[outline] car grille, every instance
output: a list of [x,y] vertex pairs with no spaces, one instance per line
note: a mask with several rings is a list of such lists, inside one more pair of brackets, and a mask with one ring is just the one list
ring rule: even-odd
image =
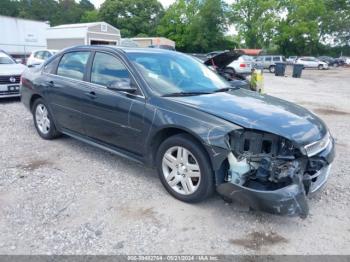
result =
[[328,131],[327,133],[321,140],[317,141],[305,146],[304,149],[305,147],[306,152],[309,157],[313,156],[324,150],[329,144],[331,140],[331,137]]
[[[20,75],[9,75],[5,76],[0,76],[0,84],[16,84],[20,83]],[[16,80],[12,82],[10,79],[12,79],[12,78]]]
[[18,90],[13,90],[11,91],[0,91],[0,98],[2,96],[11,95],[15,95],[20,93],[20,91]]

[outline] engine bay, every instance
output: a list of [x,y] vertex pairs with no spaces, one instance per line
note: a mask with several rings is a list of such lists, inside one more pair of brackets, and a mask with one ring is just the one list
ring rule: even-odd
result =
[[321,170],[328,168],[328,163],[324,160],[316,156],[311,158],[305,155],[290,141],[277,135],[257,131],[235,130],[230,135],[230,140],[231,152],[229,153],[225,162],[226,167],[225,182],[218,190],[229,196],[247,203],[251,208],[278,214],[297,215],[301,217],[306,217],[308,213],[308,206],[306,196],[309,193],[312,183],[316,181]]

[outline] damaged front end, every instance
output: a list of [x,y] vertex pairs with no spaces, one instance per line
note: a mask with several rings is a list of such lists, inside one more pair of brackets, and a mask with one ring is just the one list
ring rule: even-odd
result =
[[327,132],[327,137],[323,138],[317,147],[313,145],[312,152],[307,146],[301,147],[295,145],[290,141],[277,135],[258,131],[249,131],[241,129],[233,131],[230,135],[230,144],[231,150],[223,164],[224,181],[217,186],[217,191],[226,198],[239,201],[250,206],[253,209],[281,215],[295,216],[297,215],[304,218],[308,215],[309,211],[307,195],[316,191],[324,185],[328,177],[331,163],[334,157],[334,142],[332,137]]

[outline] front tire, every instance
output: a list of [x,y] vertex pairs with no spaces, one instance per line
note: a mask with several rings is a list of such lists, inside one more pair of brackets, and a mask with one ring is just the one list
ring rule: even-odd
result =
[[319,66],[318,64],[318,70],[320,70],[324,69],[324,66],[320,64]]
[[35,127],[39,135],[44,139],[50,140],[55,138],[59,136],[60,134],[57,130],[53,121],[50,113],[46,104],[43,99],[39,98],[40,99],[35,100],[32,109],[33,118]]
[[269,72],[271,73],[275,73],[275,66],[273,65],[269,67]]
[[165,140],[160,146],[157,153],[156,161],[158,173],[161,181],[166,190],[174,197],[182,201],[191,203],[195,202],[199,202],[210,196],[214,190],[214,181],[213,172],[207,154],[201,145],[190,136],[185,134],[179,134],[171,137]]

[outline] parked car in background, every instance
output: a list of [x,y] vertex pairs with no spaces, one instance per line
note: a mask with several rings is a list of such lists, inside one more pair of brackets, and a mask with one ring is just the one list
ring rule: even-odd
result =
[[[62,133],[94,146],[156,168],[160,179],[166,190],[177,199],[192,203],[206,199],[216,190],[227,198],[244,202],[253,209],[283,215],[306,217],[309,212],[307,196],[319,190],[327,181],[335,153],[335,142],[324,122],[314,114],[300,106],[284,100],[238,88],[230,87],[229,83],[202,63],[188,55],[161,49],[120,48],[108,46],[81,46],[68,49],[48,60],[43,66],[26,70],[22,77],[22,101],[32,114],[34,124],[39,136],[45,139],[54,139]],[[131,179],[120,183],[133,183]]]
[[303,68],[317,68],[320,70],[324,69],[328,69],[329,68],[327,63],[319,60],[317,58],[313,57],[301,57],[297,59],[296,64],[301,64],[305,67]]
[[[250,90],[250,82],[246,78],[246,74],[242,74],[238,73],[232,68],[228,66],[234,61],[238,60],[241,55],[240,53],[232,51],[222,51],[221,53],[217,53],[204,60],[203,63],[226,79],[226,80],[230,82],[231,86],[235,87],[244,88]],[[197,60],[202,61],[197,56],[196,58]]]
[[41,64],[49,58],[58,52],[58,50],[39,50],[32,52],[28,59],[27,60],[27,66],[39,65]]
[[252,70],[254,66],[254,58],[251,56],[245,55],[241,55],[235,60],[226,66],[226,68],[233,70],[234,73],[245,75],[250,75]]
[[317,58],[317,59],[326,63],[330,66],[334,66],[336,60],[333,58],[329,56],[320,56],[318,57]]
[[286,60],[287,63],[290,64],[294,64],[296,60],[298,57],[296,56],[289,56]]
[[255,64],[256,67],[260,67],[264,69],[268,69],[270,71],[268,72],[274,73],[275,71],[275,69],[276,63],[280,62],[284,63],[286,62],[286,58],[284,56],[280,55],[265,55],[263,56],[258,56],[255,61],[256,61]]
[[20,88],[20,79],[21,75],[26,68],[27,67],[22,64],[18,63],[9,55],[7,53],[0,50],[0,98],[11,97],[16,97],[20,96],[19,90]]
[[350,65],[350,57],[341,56],[339,59],[339,60],[343,61],[344,64],[349,65]]
[[334,58],[334,65],[335,67],[344,66],[345,64],[345,59],[344,59],[341,57],[337,58]]

